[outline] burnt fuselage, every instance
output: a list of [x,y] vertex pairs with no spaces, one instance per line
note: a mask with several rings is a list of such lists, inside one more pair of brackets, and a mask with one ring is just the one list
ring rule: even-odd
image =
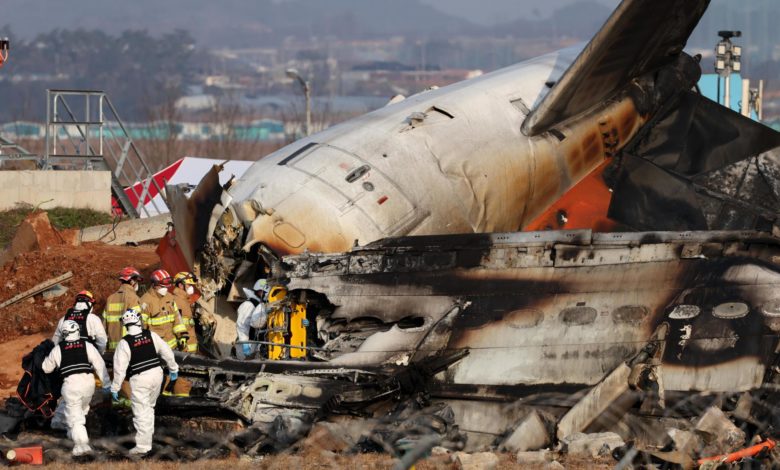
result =
[[648,342],[661,323],[667,323],[669,332],[662,344],[662,379],[666,390],[742,391],[759,386],[774,355],[780,323],[780,269],[777,264],[780,242],[754,234],[719,232],[592,234],[588,231],[573,231],[401,238],[385,240],[341,254],[285,257],[286,273],[293,291],[322,294],[333,307],[308,313],[316,323],[331,363],[347,366],[408,362],[450,350],[468,349],[469,355],[438,376],[442,382],[450,385],[531,386],[576,384],[593,385],[622,362],[634,357]]

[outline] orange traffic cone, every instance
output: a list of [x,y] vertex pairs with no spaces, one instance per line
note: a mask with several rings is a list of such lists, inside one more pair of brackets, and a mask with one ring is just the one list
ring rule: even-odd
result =
[[43,465],[43,448],[39,446],[37,447],[17,448],[6,451],[6,457],[10,463],[20,464]]

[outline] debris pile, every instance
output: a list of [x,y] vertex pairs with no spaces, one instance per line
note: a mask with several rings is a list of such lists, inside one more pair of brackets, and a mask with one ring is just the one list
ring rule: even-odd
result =
[[75,230],[56,231],[51,225],[45,212],[36,212],[27,217],[19,227],[9,248],[0,255],[0,273],[0,304],[36,286],[69,272],[73,272],[73,277],[19,302],[0,308],[0,341],[38,332],[50,333],[56,325],[56,321],[74,301],[65,291],[76,292],[85,289],[94,293],[98,300],[95,311],[102,311],[104,300],[116,289],[116,273],[126,265],[133,264],[146,275],[160,263],[153,246],[111,246],[100,243],[78,244]]

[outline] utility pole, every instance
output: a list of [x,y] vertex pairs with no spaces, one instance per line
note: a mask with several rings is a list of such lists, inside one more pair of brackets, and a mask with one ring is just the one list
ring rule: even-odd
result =
[[287,76],[292,79],[297,80],[303,89],[305,100],[305,115],[304,132],[305,136],[309,136],[311,133],[311,88],[309,82],[303,79],[296,69],[289,69],[285,72]]

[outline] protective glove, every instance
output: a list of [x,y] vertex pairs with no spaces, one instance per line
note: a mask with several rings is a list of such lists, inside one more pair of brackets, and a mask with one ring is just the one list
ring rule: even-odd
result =
[[186,351],[187,347],[188,339],[190,339],[186,336],[181,336],[177,341],[177,345],[179,350],[182,351]]
[[305,318],[303,319],[302,320],[302,326],[305,328],[309,326],[310,324],[309,320]]
[[120,401],[119,400],[118,392],[111,392],[112,400],[112,401],[116,402]]
[[247,344],[243,344],[242,346],[242,350],[245,357],[247,357],[251,355],[252,351],[251,345]]
[[169,377],[171,382],[176,381],[178,377],[178,373],[176,372],[170,372]]

